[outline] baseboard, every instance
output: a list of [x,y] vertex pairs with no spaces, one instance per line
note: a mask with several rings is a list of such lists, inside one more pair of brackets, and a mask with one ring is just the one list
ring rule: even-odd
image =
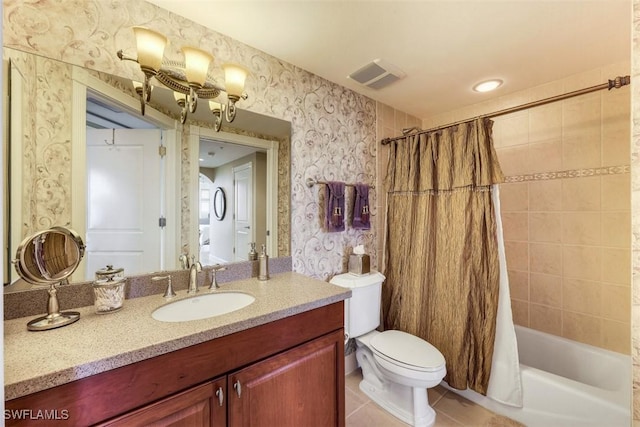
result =
[[347,375],[354,371],[358,368],[358,365],[356,357],[356,353],[355,351],[345,356],[345,375]]

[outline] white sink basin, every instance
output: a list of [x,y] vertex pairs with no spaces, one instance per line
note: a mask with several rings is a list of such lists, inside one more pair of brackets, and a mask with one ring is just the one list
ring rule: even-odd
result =
[[254,302],[255,298],[248,294],[240,292],[219,292],[193,296],[185,299],[169,303],[156,309],[152,314],[153,318],[159,321],[168,322],[179,322],[197,320],[208,318],[229,313],[247,306]]

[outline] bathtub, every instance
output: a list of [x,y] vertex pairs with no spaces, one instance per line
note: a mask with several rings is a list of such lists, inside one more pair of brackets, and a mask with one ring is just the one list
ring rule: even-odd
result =
[[518,421],[529,427],[556,427],[583,426],[629,427],[631,423],[631,392],[632,386],[631,357],[515,325],[516,332],[523,390],[523,408],[518,408],[502,404],[470,390],[455,390],[450,388],[443,382],[445,387],[490,410]]

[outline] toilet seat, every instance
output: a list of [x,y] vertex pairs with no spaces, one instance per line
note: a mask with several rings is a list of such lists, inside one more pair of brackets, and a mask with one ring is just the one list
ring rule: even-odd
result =
[[389,330],[377,334],[371,338],[369,345],[375,358],[379,358],[382,363],[388,366],[390,364],[402,370],[407,370],[425,373],[435,373],[443,370],[445,365],[445,359],[438,349],[426,341],[418,337],[401,331],[393,330]]

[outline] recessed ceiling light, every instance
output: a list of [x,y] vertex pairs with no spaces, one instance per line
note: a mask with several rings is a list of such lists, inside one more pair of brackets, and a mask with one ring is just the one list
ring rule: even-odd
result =
[[493,90],[497,88],[502,85],[503,81],[498,79],[493,79],[476,84],[473,88],[474,91],[479,92],[488,92]]

